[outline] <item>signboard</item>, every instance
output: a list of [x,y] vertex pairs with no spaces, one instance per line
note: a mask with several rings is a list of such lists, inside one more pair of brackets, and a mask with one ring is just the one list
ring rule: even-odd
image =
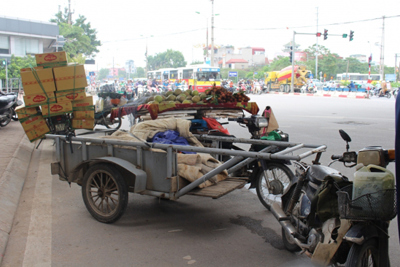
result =
[[128,60],[127,62],[126,60],[125,67],[126,73],[135,73],[136,71],[134,64],[134,60]]
[[229,72],[228,76],[231,77],[237,77],[238,73],[236,72]]
[[311,79],[313,79],[313,74],[310,74],[309,77]]
[[217,72],[221,69],[217,68],[200,68],[199,67],[198,72]]

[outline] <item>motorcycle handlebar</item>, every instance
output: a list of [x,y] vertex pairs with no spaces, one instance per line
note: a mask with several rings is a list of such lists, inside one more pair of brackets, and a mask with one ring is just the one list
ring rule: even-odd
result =
[[331,158],[333,160],[339,160],[343,159],[343,156],[341,155],[332,155]]

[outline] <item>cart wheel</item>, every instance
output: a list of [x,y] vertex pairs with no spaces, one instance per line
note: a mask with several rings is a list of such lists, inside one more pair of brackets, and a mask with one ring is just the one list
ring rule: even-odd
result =
[[104,124],[106,127],[106,128],[118,130],[121,126],[122,122],[122,118],[119,116],[112,121],[110,119],[111,113],[104,118]]
[[[294,175],[292,171],[288,167],[283,164],[279,163],[268,163],[266,173],[265,175],[261,167],[257,175],[256,189],[257,195],[262,204],[269,210],[271,205],[276,202],[281,203],[281,199],[282,195],[290,185]],[[267,180],[270,186],[270,189],[268,189]]]
[[83,179],[82,190],[82,196],[86,207],[92,216],[97,220],[104,223],[112,223],[118,220],[124,213],[127,207],[128,199],[128,194],[126,182],[116,168],[112,166],[103,164],[96,164],[87,170]]

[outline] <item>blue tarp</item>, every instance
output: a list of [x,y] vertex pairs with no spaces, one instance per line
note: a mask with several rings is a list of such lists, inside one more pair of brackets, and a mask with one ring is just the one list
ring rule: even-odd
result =
[[[184,137],[180,137],[179,132],[171,130],[168,130],[164,132],[159,132],[155,134],[151,141],[154,143],[168,144],[183,145],[189,146],[188,142]],[[188,154],[197,154],[194,152],[184,151],[180,151],[183,153]]]

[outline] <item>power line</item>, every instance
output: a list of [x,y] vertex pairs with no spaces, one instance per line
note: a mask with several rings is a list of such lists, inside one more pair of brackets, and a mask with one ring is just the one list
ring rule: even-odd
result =
[[[315,27],[315,25],[310,25],[308,26],[301,26],[287,27],[283,27],[263,28],[244,28],[240,29],[236,28],[219,28],[217,29],[226,30],[276,30],[287,29],[291,29],[308,28]],[[319,26],[332,26],[350,24],[362,22],[367,22],[371,21],[380,20],[382,19],[382,17],[378,17],[378,18],[367,19],[354,21],[343,22],[326,24],[319,24]],[[395,15],[393,16],[385,16],[385,20],[387,18],[395,18],[400,17],[400,15]]]

